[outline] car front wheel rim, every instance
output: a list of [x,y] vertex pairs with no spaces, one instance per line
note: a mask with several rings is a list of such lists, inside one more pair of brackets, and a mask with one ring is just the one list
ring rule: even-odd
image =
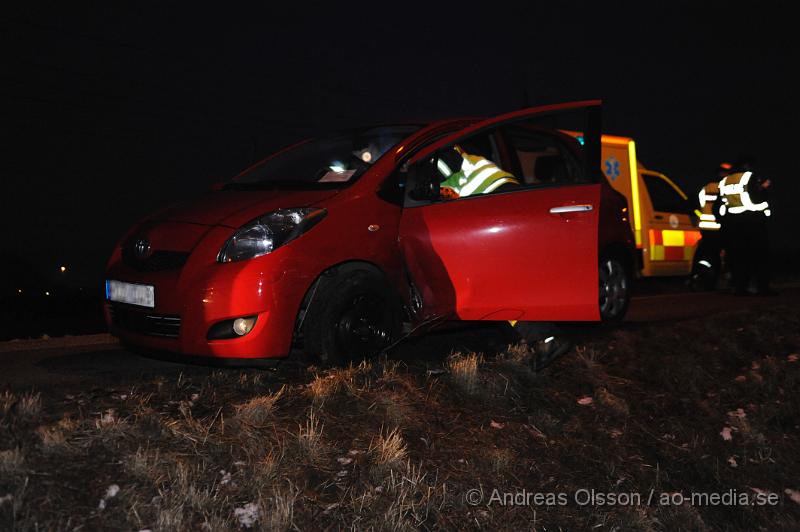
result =
[[339,346],[345,356],[351,357],[367,355],[377,351],[389,343],[390,336],[383,301],[379,298],[369,295],[359,295],[351,300],[340,316],[337,325],[337,337]]
[[624,309],[627,299],[628,286],[626,273],[622,265],[619,261],[612,259],[604,261],[601,265],[599,274],[600,296],[600,311],[603,318],[613,318],[620,314]]

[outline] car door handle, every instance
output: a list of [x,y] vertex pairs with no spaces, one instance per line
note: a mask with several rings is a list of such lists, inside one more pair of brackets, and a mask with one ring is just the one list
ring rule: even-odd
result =
[[593,205],[584,204],[580,205],[565,205],[551,208],[549,211],[552,214],[560,214],[578,212],[587,212],[593,210]]

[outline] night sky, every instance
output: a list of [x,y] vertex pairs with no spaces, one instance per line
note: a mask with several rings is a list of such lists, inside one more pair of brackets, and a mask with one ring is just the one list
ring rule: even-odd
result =
[[140,3],[122,9],[114,2],[89,10],[69,4],[57,8],[26,8],[0,14],[0,32],[5,58],[0,77],[2,138],[0,178],[3,253],[17,264],[26,263],[47,277],[66,264],[73,283],[98,286],[104,264],[120,234],[135,220],[162,205],[206,193],[211,184],[227,178],[274,149],[320,131],[356,125],[497,114],[526,106],[590,98],[604,99],[604,132],[635,137],[641,162],[676,179],[691,196],[712,177],[719,162],[745,156],[754,159],[756,171],[774,180],[773,248],[797,248],[799,181],[796,160],[797,84],[793,76],[799,63],[796,29],[787,9],[760,6],[758,12],[735,11],[722,2],[716,10],[699,12],[691,3],[670,3],[668,8],[635,9],[608,1],[588,12],[580,2],[528,2],[525,10],[489,1],[477,9],[459,3],[448,9],[403,3],[337,4],[325,11],[298,1],[293,9],[236,10],[219,4],[217,10],[199,10],[194,2],[177,7]]

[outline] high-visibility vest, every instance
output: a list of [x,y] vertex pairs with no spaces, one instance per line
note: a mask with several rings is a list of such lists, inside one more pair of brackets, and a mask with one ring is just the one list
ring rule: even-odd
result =
[[723,204],[720,210],[720,215],[724,216],[727,214],[738,214],[749,211],[762,212],[767,216],[771,214],[768,202],[764,201],[758,203],[754,203],[751,198],[748,188],[752,176],[752,172],[748,171],[731,174],[727,176],[719,182],[719,192],[722,198]]
[[453,190],[459,197],[463,197],[475,194],[488,193],[492,192],[505,183],[520,184],[513,175],[503,170],[486,158],[461,152],[462,162],[460,171],[452,173],[446,163],[440,159],[438,163],[438,169],[447,179],[440,184],[440,188],[447,188]]
[[717,230],[721,227],[716,218],[714,211],[715,202],[719,199],[719,183],[715,182],[710,182],[701,189],[698,195],[700,210],[699,228],[707,230]]

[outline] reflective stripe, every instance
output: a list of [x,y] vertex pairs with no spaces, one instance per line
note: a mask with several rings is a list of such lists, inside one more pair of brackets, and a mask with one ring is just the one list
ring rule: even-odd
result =
[[504,177],[495,181],[483,190],[484,193],[488,193],[493,191],[504,184],[508,183],[519,184],[516,180],[507,178]]
[[[459,171],[450,175],[441,183],[440,187],[454,190],[459,196],[463,197],[479,193],[488,193],[507,183],[519,184],[513,175],[501,169],[491,161],[480,156],[459,152],[463,160]],[[445,165],[438,165],[440,172],[449,167]]]
[[678,230],[662,230],[662,241],[665,246],[685,246],[684,237],[684,231]]
[[726,210],[732,214],[737,214],[748,211],[758,212],[767,210],[769,207],[768,202],[763,202],[756,204],[752,202],[747,186],[753,173],[748,171],[741,174],[734,174],[727,176],[720,181],[719,186],[720,193],[727,206]]
[[461,170],[467,175],[472,174],[479,169],[491,164],[495,166],[486,159],[482,159],[474,163],[469,159],[473,157],[468,155],[462,160]]
[[649,230],[650,258],[651,261],[687,261],[691,260],[697,243],[701,238],[701,232],[694,230],[664,230],[653,229]]
[[441,159],[438,159],[437,163],[437,167],[444,177],[448,177],[453,174],[452,170],[450,168],[446,163],[446,162]]
[[720,229],[721,225],[718,223],[714,221],[707,221],[703,220],[699,222],[699,227],[703,229]]
[[633,140],[629,140],[627,145],[628,149],[629,163],[633,209],[635,243],[637,248],[642,248],[642,229],[640,207],[638,162],[637,161],[635,143]]
[[460,195],[465,196],[469,195],[476,191],[490,178],[497,179],[510,175],[492,164],[487,162],[487,165],[482,165],[482,169],[476,174],[471,174],[468,178],[469,182],[463,187]]

